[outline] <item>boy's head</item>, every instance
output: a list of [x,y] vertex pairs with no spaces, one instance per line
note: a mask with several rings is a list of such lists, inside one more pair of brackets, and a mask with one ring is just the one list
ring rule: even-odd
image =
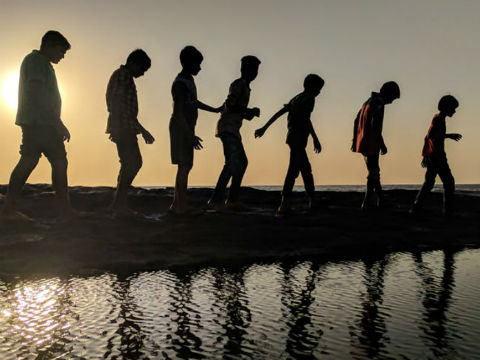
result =
[[71,47],[71,46],[67,39],[58,31],[51,30],[46,32],[42,38],[41,42],[40,51],[45,55],[46,55],[50,62],[57,64],[63,58],[65,54]]
[[242,78],[246,79],[248,81],[252,81],[257,77],[258,73],[259,66],[261,62],[257,57],[250,55],[246,55],[248,56],[244,56],[241,60],[241,72]]
[[192,75],[197,75],[201,69],[201,64],[203,60],[203,56],[200,51],[193,46],[187,46],[181,50],[180,55],[180,62],[183,68],[183,70],[187,72]]
[[438,109],[439,111],[447,116],[451,117],[455,113],[456,109],[459,105],[459,103],[457,99],[451,95],[446,95],[441,98],[438,104]]
[[127,58],[126,65],[129,69],[134,77],[137,78],[143,75],[151,66],[151,60],[144,50],[140,49],[137,49],[131,52]]
[[320,92],[323,87],[325,82],[324,81],[321,77],[316,74],[310,74],[306,76],[304,80],[304,84],[303,84],[305,92],[309,93],[315,96],[317,96]]
[[393,81],[388,81],[381,86],[380,92],[385,102],[385,104],[389,104],[393,102],[396,99],[400,98],[400,89],[397,83]]

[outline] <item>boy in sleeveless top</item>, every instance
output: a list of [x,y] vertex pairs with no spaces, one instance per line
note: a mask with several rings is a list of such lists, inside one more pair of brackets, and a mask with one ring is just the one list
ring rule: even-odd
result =
[[310,117],[315,105],[315,98],[320,92],[324,85],[324,80],[319,76],[315,74],[308,74],[304,80],[304,91],[293,98],[281,109],[271,117],[265,125],[255,131],[255,137],[262,137],[269,126],[273,124],[279,117],[288,112],[288,120],[287,118],[288,129],[286,142],[290,148],[290,158],[289,165],[282,193],[282,201],[276,213],[283,214],[287,213],[291,210],[290,201],[295,181],[299,174],[301,173],[307,195],[309,199],[309,208],[313,205],[315,189],[311,166],[306,152],[306,148],[309,136],[311,135],[313,139],[314,150],[317,154],[321,152],[321,145],[314,130]]
[[453,201],[455,186],[454,178],[449,167],[445,151],[445,139],[449,138],[458,142],[462,137],[462,135],[455,133],[446,134],[446,118],[454,115],[459,104],[457,100],[452,95],[442,96],[438,104],[439,113],[434,116],[424,142],[424,146],[422,152],[423,159],[422,166],[426,168],[425,181],[410,211],[413,214],[418,213],[421,208],[426,197],[434,187],[436,175],[439,175],[444,187],[444,194],[443,211],[445,216],[451,216],[453,213]]
[[195,128],[198,116],[198,109],[216,113],[221,112],[221,107],[214,108],[205,104],[198,100],[196,86],[193,77],[197,75],[201,69],[201,64],[203,60],[203,56],[194,46],[187,46],[180,52],[180,62],[182,66],[182,70],[177,76],[172,84],[173,110],[169,126],[171,149],[171,159],[172,163],[178,166],[175,183],[174,198],[169,210],[175,214],[194,214],[198,212],[193,209],[188,207],[187,200],[188,175],[193,166],[194,150],[199,150],[203,148],[201,143],[202,139],[195,134]]
[[[221,139],[223,147],[225,159],[225,163],[218,180],[212,198],[208,201],[208,206],[214,209],[220,209],[225,205],[231,209],[238,209],[242,207],[238,202],[239,193],[242,179],[247,167],[248,162],[242,142],[240,131],[243,119],[250,120],[260,115],[260,108],[248,108],[250,96],[250,83],[257,77],[260,60],[254,56],[244,56],[241,60],[241,77],[232,82],[230,86],[227,98],[223,106],[222,113],[218,121],[215,135]],[[225,198],[226,188],[231,178],[231,184],[229,194],[225,203]]]
[[400,90],[398,84],[392,81],[388,81],[382,86],[379,93],[373,91],[371,96],[362,106],[356,117],[354,124],[353,137],[351,150],[362,154],[364,158],[368,172],[366,192],[364,200],[362,204],[362,210],[367,210],[381,206],[382,194],[382,189],[380,179],[379,154],[385,155],[388,152],[382,135],[384,112],[385,105],[390,104],[396,99],[400,98]]
[[136,214],[128,208],[127,201],[128,189],[140,169],[142,165],[142,158],[138,144],[137,135],[141,134],[146,144],[152,144],[154,140],[153,136],[141,125],[137,118],[138,112],[138,104],[137,93],[134,79],[142,76],[151,67],[151,61],[147,54],[141,49],[138,49],[129,54],[125,65],[121,65],[118,69],[114,71],[110,78],[106,93],[106,99],[109,115],[107,125],[106,133],[110,135],[110,140],[116,144],[118,154],[121,166],[118,177],[117,187],[111,207],[116,216],[131,216]]

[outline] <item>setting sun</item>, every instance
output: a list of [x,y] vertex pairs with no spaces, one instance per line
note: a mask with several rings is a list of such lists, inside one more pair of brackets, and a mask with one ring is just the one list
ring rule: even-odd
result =
[[2,97],[3,101],[7,104],[10,109],[15,110],[17,109],[18,101],[18,94],[19,72],[12,72],[5,77],[2,83]]

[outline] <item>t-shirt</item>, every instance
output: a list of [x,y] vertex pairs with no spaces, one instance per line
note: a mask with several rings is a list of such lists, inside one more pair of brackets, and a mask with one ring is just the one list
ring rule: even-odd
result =
[[[33,50],[30,54],[25,57],[21,65],[20,71],[19,88],[19,98],[16,119],[16,124],[20,126],[27,125],[54,125],[61,115],[61,100],[54,69],[47,57],[42,54],[37,50]],[[42,85],[42,91],[45,103],[40,104],[32,99],[29,93],[28,89],[30,81],[39,81]]]
[[232,82],[229,89],[229,93],[226,100],[219,120],[217,124],[216,135],[218,137],[225,133],[229,133],[241,138],[240,130],[244,116],[244,113],[247,108],[249,101],[251,88],[250,89],[246,80],[241,78],[239,78]]
[[[197,121],[198,115],[198,106],[197,91],[193,76],[185,76],[182,74],[178,74],[173,83],[171,91],[174,103],[177,102],[183,102],[183,110],[186,122],[194,130]],[[178,126],[176,119],[175,108],[174,104],[174,110],[171,118],[171,122],[174,126]]]
[[139,126],[137,117],[138,113],[138,103],[136,87],[135,85],[133,76],[125,65],[121,65],[118,69],[114,71],[110,78],[107,88],[106,95],[106,101],[109,114],[106,132],[111,134],[116,130],[120,129],[129,133],[136,134],[140,133]]
[[426,136],[424,140],[424,146],[422,150],[422,156],[426,157],[431,156],[439,157],[440,156],[445,156],[445,147],[444,147],[446,131],[446,124],[445,117],[440,115],[441,114],[436,114],[433,118],[430,126]]
[[377,155],[380,151],[382,143],[382,134],[384,111],[385,102],[378,92],[372,92],[371,96],[362,106],[355,120],[354,133],[354,150],[364,155]]
[[311,129],[311,122],[310,117],[315,105],[315,97],[312,95],[305,92],[302,92],[290,100],[288,104],[285,105],[288,111],[287,124],[288,129],[286,142],[291,145],[306,146]]

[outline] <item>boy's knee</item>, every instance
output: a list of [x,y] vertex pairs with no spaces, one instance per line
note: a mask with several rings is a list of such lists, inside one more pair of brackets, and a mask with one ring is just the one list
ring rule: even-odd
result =
[[367,179],[373,181],[379,181],[380,179],[380,169],[371,169],[368,174]]
[[59,169],[67,168],[68,166],[68,160],[65,158],[56,158],[58,159],[54,159],[50,160],[50,161],[52,168]]
[[455,181],[453,176],[449,176],[445,181],[443,185],[446,192],[447,191],[453,192],[455,188]]

